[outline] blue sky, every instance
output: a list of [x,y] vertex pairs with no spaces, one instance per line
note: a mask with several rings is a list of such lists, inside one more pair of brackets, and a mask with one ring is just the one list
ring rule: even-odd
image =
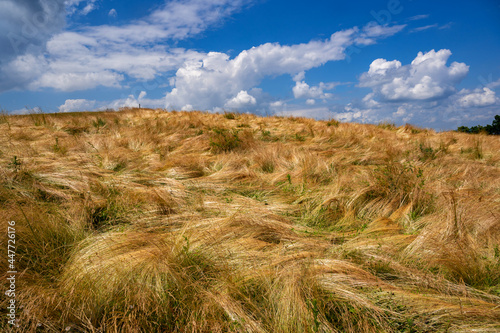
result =
[[389,0],[383,1],[183,0],[172,1],[87,0],[7,0],[0,2],[0,108],[15,113],[25,113],[28,109],[39,108],[47,112],[64,112],[138,106],[170,109],[250,112],[263,115],[289,115],[370,123],[389,121],[399,125],[409,123],[438,130],[453,129],[460,125],[489,124],[500,111],[500,3],[496,0],[460,1]]

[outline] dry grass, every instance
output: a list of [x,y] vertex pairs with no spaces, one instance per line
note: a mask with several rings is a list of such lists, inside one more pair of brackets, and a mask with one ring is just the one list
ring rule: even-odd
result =
[[[364,125],[296,118],[266,117],[232,113],[220,114],[131,109],[113,113],[34,114],[23,116],[2,116],[0,123],[0,223],[5,231],[9,220],[16,220],[18,329],[1,320],[2,331],[79,332],[468,332],[491,332],[500,330],[500,138],[449,132],[439,133],[407,125],[399,128],[391,124]],[[3,297],[0,311],[5,319],[7,298]],[[7,271],[7,261],[2,259],[1,272]],[[6,249],[7,236],[0,240]],[[1,284],[7,287],[4,272]]]

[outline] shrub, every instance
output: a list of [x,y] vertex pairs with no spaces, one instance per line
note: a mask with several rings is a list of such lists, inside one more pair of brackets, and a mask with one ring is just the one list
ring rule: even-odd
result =
[[229,152],[233,150],[241,145],[241,140],[238,134],[240,130],[231,130],[220,128],[213,128],[210,139],[210,146],[213,153]]
[[234,120],[236,118],[234,113],[231,113],[225,112],[224,115],[225,118],[230,120]]
[[329,127],[338,127],[340,123],[340,122],[334,119],[331,119],[325,124]]
[[433,160],[436,158],[437,150],[435,150],[429,145],[422,143],[419,144],[419,149],[421,154],[419,159],[424,162],[429,160]]

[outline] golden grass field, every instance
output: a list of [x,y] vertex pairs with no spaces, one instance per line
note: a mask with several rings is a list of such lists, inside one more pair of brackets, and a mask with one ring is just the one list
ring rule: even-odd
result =
[[1,266],[3,291],[7,289],[7,221],[16,221],[16,293],[18,329],[7,324],[7,297],[2,296],[0,330],[7,332],[353,332],[500,332],[500,137],[426,130],[407,125],[400,128],[390,124],[367,125],[300,118],[260,117],[252,115],[129,109],[118,112],[43,114],[0,117],[0,212],[2,257]]

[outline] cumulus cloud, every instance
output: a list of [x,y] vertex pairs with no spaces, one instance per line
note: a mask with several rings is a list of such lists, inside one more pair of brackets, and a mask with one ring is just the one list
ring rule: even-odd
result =
[[113,17],[117,17],[117,13],[116,9],[112,8],[114,9],[112,9],[108,12],[108,16]]
[[492,105],[498,102],[498,99],[494,91],[486,87],[482,89],[477,89],[472,92],[464,89],[460,92],[462,96],[458,98],[457,103],[460,106],[465,108],[472,107],[482,107]]
[[146,98],[147,94],[145,91],[141,91],[137,97],[131,94],[122,98],[110,101],[101,101],[99,102],[94,100],[80,99],[67,99],[59,108],[59,112],[88,111],[93,111],[109,109],[117,110],[126,107],[140,107],[138,106],[149,108],[159,108],[163,106],[164,102],[163,98],[159,99],[150,99]]
[[363,122],[361,123],[370,122],[374,122],[374,120],[380,116],[376,114],[379,113],[369,108],[362,108],[357,106],[352,103],[348,103],[348,104],[344,106],[343,110],[340,110],[334,113],[334,118],[340,121],[349,122]]
[[163,107],[165,102],[163,98],[157,99],[153,99],[147,98],[147,92],[142,90],[136,98],[132,93],[126,97],[109,102],[105,102],[100,105],[99,109],[108,109],[108,108],[116,110],[125,107],[139,107],[139,106],[147,108],[159,108]]
[[332,93],[325,93],[324,90],[330,90],[335,87],[335,83],[328,83],[326,84],[322,82],[317,86],[310,86],[304,81],[297,81],[295,85],[292,89],[295,98],[297,99],[301,98],[312,99],[327,99],[332,97]]
[[370,64],[370,65],[368,73],[370,76],[381,75],[381,76],[385,75],[388,70],[392,70],[397,69],[401,67],[401,62],[397,61],[398,60],[389,61],[380,58],[375,60]]
[[63,105],[59,106],[59,112],[64,112],[85,111],[89,111],[93,110],[96,104],[96,100],[76,99],[67,99]]
[[241,109],[250,106],[256,105],[256,100],[253,96],[248,94],[247,91],[241,90],[236,96],[225,103],[225,107],[233,109]]
[[456,92],[455,86],[467,75],[469,68],[465,63],[452,62],[450,66],[445,65],[451,55],[450,51],[446,49],[442,49],[437,52],[433,50],[426,53],[419,52],[416,58],[408,65],[402,66],[398,60],[388,61],[384,59],[377,59],[373,61],[368,72],[361,75],[359,86],[372,88],[374,93],[380,100],[396,102],[416,100],[429,100],[445,98]]
[[177,70],[174,83],[175,87],[167,96],[167,107],[174,108],[179,108],[188,103],[196,101],[195,107],[199,109],[210,109],[223,105],[241,91],[246,91],[258,85],[264,77],[269,76],[287,74],[291,75],[323,64],[332,60],[340,60],[344,58],[344,51],[346,46],[352,43],[352,36],[355,32],[354,28],[333,34],[329,39],[322,41],[314,41],[304,44],[298,44],[290,46],[283,46],[277,43],[268,43],[243,51],[232,60],[226,53],[211,52],[199,60],[185,62],[183,66]]
[[335,115],[336,119],[348,121],[358,121],[375,123],[386,120],[400,124],[416,122],[423,126],[427,126],[439,129],[452,129],[462,125],[475,124],[488,121],[497,113],[500,100],[493,89],[499,84],[491,78],[485,79],[482,88],[457,90],[456,86],[467,75],[469,67],[463,63],[454,62],[449,65],[446,64],[452,52],[448,50],[432,51],[425,53],[419,52],[416,58],[408,65],[403,65],[397,60],[376,59],[371,64],[368,71],[362,74],[358,86],[371,88],[373,90],[361,100],[355,100],[350,103],[341,111],[336,111]]
[[275,107],[278,108],[283,106],[287,104],[284,101],[280,100],[277,101],[271,102],[270,105],[271,107]]
[[[185,62],[182,67],[178,69],[172,83],[174,87],[166,96],[167,108],[178,109],[191,102],[196,109],[212,109],[225,105],[241,91],[247,91],[256,86],[267,76],[292,75],[297,82],[294,93],[299,98],[328,98],[332,95],[323,91],[333,88],[332,84],[322,83],[318,86],[311,87],[302,81],[305,71],[322,65],[326,62],[345,59],[345,51],[348,46],[355,44],[360,35],[366,34],[365,29],[351,28],[334,33],[325,40],[316,40],[306,43],[291,45],[281,45],[277,43],[268,43],[245,50],[232,59],[227,54],[218,52],[210,52],[198,60],[194,59]],[[401,30],[383,26],[379,31],[370,33],[370,38],[382,38]],[[369,30],[377,30],[373,25]],[[258,98],[256,104],[260,104]]]
[[276,111],[276,115],[288,117],[303,117],[319,119],[333,119],[334,113],[327,107],[315,107],[313,108],[291,108],[277,112]]

